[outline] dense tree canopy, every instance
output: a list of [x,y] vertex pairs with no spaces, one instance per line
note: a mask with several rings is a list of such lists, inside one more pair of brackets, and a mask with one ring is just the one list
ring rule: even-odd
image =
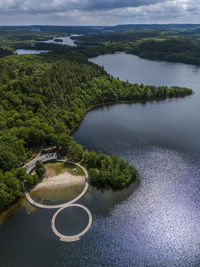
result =
[[39,161],[37,161],[35,167],[35,171],[38,177],[41,179],[44,175],[46,171],[45,167],[44,166],[43,162]]
[[161,60],[175,62],[179,62],[197,65],[200,65],[200,42],[197,40],[193,40],[189,38],[159,38],[157,39],[147,39],[137,43],[136,44],[135,46],[129,49],[129,53],[132,53],[145,58],[156,60]]
[[11,49],[3,47],[0,47],[0,58],[2,58],[6,56],[14,54],[13,53],[13,51]]

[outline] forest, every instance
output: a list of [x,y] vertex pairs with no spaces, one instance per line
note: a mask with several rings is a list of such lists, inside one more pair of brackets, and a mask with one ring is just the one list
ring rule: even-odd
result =
[[177,62],[196,65],[200,65],[200,41],[198,40],[194,40],[187,38],[169,38],[167,39],[148,39],[141,42],[136,43],[134,47],[132,47],[129,51],[129,53],[137,55],[143,58],[145,58],[155,60],[161,60],[173,62]]
[[[132,31],[128,31],[109,33],[104,33],[93,36],[94,35],[89,35],[81,36],[76,38],[76,42],[80,47],[84,48],[87,55],[90,56],[95,56],[99,55],[103,53],[113,53],[119,51],[140,56],[140,57],[149,59],[154,60],[161,60],[173,62],[177,62],[189,64],[200,65],[200,48],[199,31],[191,32],[193,31],[179,31],[155,30],[149,29],[147,30]],[[88,46],[90,49],[88,50]]]
[[13,53],[13,51],[11,49],[3,47],[0,47],[0,59],[6,56],[14,54]]
[[[30,49],[49,50],[57,53],[62,54],[70,50],[74,50],[78,53],[84,54],[88,57],[92,57],[107,53],[122,52],[133,54],[145,58],[153,60],[161,60],[173,62],[178,62],[197,65],[200,65],[199,57],[200,55],[200,25],[178,25],[174,24],[170,25],[144,25],[120,25],[112,27],[105,27],[96,29],[92,27],[38,26],[0,27],[0,58],[14,53],[15,49]],[[74,34],[74,33],[82,35],[72,36],[72,37],[77,45],[77,49],[65,46],[62,47],[56,44],[52,44],[38,43],[37,41],[43,41],[52,38],[59,39],[60,36]]]
[[[55,147],[59,157],[66,157],[87,167],[92,184],[98,187],[118,189],[126,186],[136,179],[137,171],[134,166],[130,166],[126,160],[92,151],[85,151],[82,146],[76,143],[72,137],[72,133],[76,129],[87,112],[92,108],[98,105],[110,103],[145,101],[170,97],[183,97],[193,93],[191,89],[178,87],[154,86],[140,84],[133,84],[116,79],[107,74],[104,69],[88,61],[87,52],[90,48],[69,48],[57,45],[51,45],[52,53],[37,55],[13,55],[0,58],[0,212],[11,204],[23,193],[24,187],[31,187],[41,178],[37,175],[27,175],[22,166],[34,155],[34,151],[48,147]],[[42,48],[45,44],[39,44]]]

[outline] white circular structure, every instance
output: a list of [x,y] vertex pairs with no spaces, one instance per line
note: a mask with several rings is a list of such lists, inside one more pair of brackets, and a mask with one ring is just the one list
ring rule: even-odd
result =
[[[79,240],[81,236],[82,236],[88,231],[91,226],[92,222],[92,216],[90,211],[89,210],[89,209],[82,205],[78,204],[71,204],[69,205],[64,207],[60,209],[53,215],[51,225],[53,231],[55,235],[57,235],[60,239],[61,241],[68,242],[74,242]],[[87,212],[89,220],[88,219],[88,224],[84,230],[78,234],[71,236],[64,235],[57,231],[55,224],[56,218],[59,214],[62,211],[69,207],[78,207],[83,209]]]
[[[67,242],[71,242],[78,241],[80,238],[82,236],[88,231],[91,226],[92,222],[92,215],[88,208],[82,205],[78,204],[73,204],[77,201],[83,196],[84,196],[88,189],[89,185],[89,179],[87,170],[84,167],[77,163],[71,162],[73,161],[63,160],[58,160],[57,157],[56,153],[51,153],[53,154],[48,154],[38,157],[31,161],[27,163],[24,167],[28,168],[27,169],[27,173],[30,173],[35,167],[36,162],[39,160],[43,162],[54,160],[65,162],[73,164],[82,169],[85,175],[85,186],[83,190],[77,197],[70,201],[62,204],[54,205],[47,205],[41,204],[33,200],[28,192],[25,192],[26,199],[27,199],[29,203],[37,207],[47,209],[58,209],[55,213],[52,218],[51,225],[51,227],[55,235],[59,237],[61,241]],[[71,236],[62,235],[62,234],[58,232],[55,226],[55,222],[57,215],[64,209],[69,207],[78,207],[83,209],[87,212],[89,220],[88,219],[88,224],[84,230],[78,234]]]

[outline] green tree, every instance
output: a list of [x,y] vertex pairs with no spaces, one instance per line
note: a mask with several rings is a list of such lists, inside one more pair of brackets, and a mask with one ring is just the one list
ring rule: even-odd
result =
[[35,171],[38,177],[41,179],[44,175],[46,171],[46,170],[43,163],[41,161],[37,161],[35,167]]
[[69,147],[68,154],[68,158],[76,162],[78,162],[82,159],[83,153],[83,147],[75,142],[74,141],[72,142],[71,143]]

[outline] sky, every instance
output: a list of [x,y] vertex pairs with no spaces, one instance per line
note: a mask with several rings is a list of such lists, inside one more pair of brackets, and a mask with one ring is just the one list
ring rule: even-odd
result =
[[104,25],[132,24],[167,23],[200,23],[200,0],[0,0],[0,25],[51,25],[88,25],[95,26]]

